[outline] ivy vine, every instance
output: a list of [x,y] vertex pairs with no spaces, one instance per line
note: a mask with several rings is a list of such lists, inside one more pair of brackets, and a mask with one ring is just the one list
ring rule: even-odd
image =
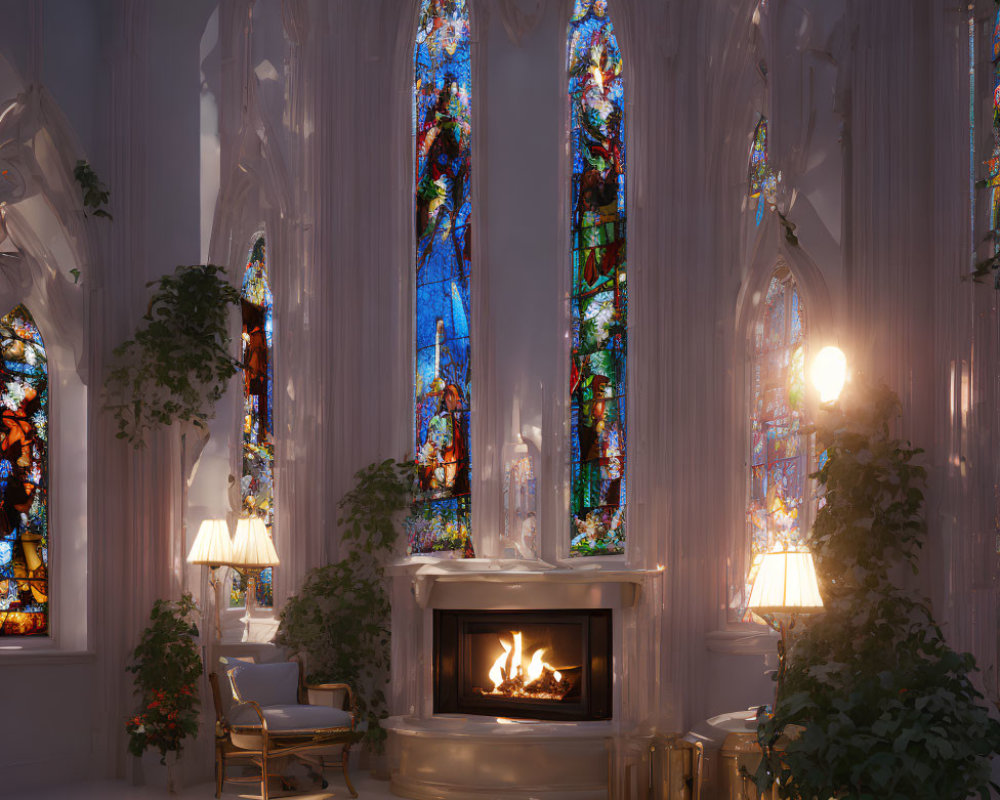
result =
[[229,380],[243,365],[229,353],[231,341],[228,331],[230,306],[239,304],[240,293],[225,280],[225,268],[213,265],[178,266],[175,271],[147,284],[156,287],[136,334],[115,348],[112,368],[105,384],[105,408],[113,413],[118,425],[116,436],[137,447],[144,446],[144,435],[148,430],[169,425],[178,420],[203,428],[214,412],[214,405],[221,397]]
[[[80,186],[83,193],[84,216],[102,217],[112,221],[112,216],[105,208],[110,196],[109,191],[86,160],[77,160],[74,170],[74,178]],[[91,209],[88,216],[87,209]]]
[[1000,746],[1000,726],[971,680],[976,669],[973,656],[950,649],[927,601],[896,584],[902,571],[918,572],[918,556],[927,536],[923,510],[925,471],[915,460],[921,451],[890,436],[890,425],[899,412],[898,398],[887,388],[863,389],[854,392],[818,426],[818,439],[828,458],[816,475],[826,501],[816,518],[811,541],[825,607],[789,644],[785,677],[772,714],[762,713],[758,719],[758,738],[765,755],[755,777],[762,795],[775,783],[780,798],[884,798],[888,800],[964,800],[972,795],[989,799],[991,759]]

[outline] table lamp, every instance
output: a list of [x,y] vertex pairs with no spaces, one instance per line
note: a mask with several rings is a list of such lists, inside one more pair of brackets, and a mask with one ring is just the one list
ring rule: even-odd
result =
[[253,604],[255,600],[260,572],[264,569],[279,565],[280,561],[263,519],[258,517],[238,519],[230,565],[247,579],[245,588],[246,610],[244,640],[249,642],[250,617]]

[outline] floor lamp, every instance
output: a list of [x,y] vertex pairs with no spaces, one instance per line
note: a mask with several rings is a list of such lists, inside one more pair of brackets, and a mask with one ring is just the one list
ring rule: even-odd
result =
[[778,647],[779,660],[775,703],[780,698],[786,669],[787,634],[794,624],[795,614],[822,612],[823,605],[812,555],[806,548],[776,550],[764,554],[752,584],[748,605],[750,609],[763,618],[780,633],[781,637]]
[[227,521],[223,519],[202,520],[197,536],[187,557],[188,563],[209,566],[209,583],[214,597],[214,616],[216,640],[221,640],[221,631],[218,589],[219,584],[218,569],[222,566],[228,565],[232,560],[232,545]]
[[269,567],[279,566],[280,562],[264,520],[258,517],[238,519],[233,547],[232,559],[228,564],[246,578],[245,593],[245,607],[246,611],[244,637],[244,641],[250,641],[250,620],[252,607],[255,601],[260,572]]

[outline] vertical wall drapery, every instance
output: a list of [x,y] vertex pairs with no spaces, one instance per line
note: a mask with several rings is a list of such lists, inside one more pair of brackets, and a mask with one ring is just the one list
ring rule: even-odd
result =
[[[101,478],[91,482],[89,494],[93,529],[102,533],[91,540],[94,575],[94,640],[98,661],[97,693],[103,713],[97,723],[96,748],[112,775],[126,772],[125,736],[120,722],[130,709],[132,699],[128,682],[122,679],[122,669],[156,598],[173,595],[174,525],[177,518],[177,494],[169,488],[178,485],[179,452],[174,431],[150,433],[146,450],[135,451],[114,438],[114,422],[95,401],[91,406],[90,474]],[[155,278],[147,258],[148,158],[150,3],[121,1],[112,5],[113,47],[111,52],[109,125],[109,184],[115,187],[115,224],[108,234],[108,264],[94,276],[89,370],[98,386],[106,372],[111,349],[129,336],[149,297],[145,282]]]
[[985,688],[995,702],[1000,695],[997,630],[999,561],[997,541],[1000,470],[995,456],[1000,445],[1000,395],[995,377],[1000,363],[1000,296],[988,280],[980,285],[963,280],[974,261],[988,257],[996,244],[986,234],[995,223],[990,186],[970,197],[968,167],[970,152],[974,178],[987,177],[994,150],[994,35],[997,12],[995,2],[972,2],[975,91],[972,101],[972,142],[966,124],[970,85],[967,18],[958,19],[948,2],[935,3],[930,13],[929,42],[935,67],[931,78],[935,167],[933,266],[934,339],[937,350],[933,375],[935,400],[933,465],[929,509],[931,547],[925,571],[933,568],[931,590],[935,610],[953,647],[975,653]]

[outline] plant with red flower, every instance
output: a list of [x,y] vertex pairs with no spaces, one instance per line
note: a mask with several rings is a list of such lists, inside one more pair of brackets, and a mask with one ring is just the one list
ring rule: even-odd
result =
[[142,711],[128,719],[125,726],[129,737],[128,751],[138,757],[148,748],[158,748],[163,764],[167,752],[181,752],[183,738],[197,734],[200,701],[194,687],[203,669],[198,647],[195,641],[199,631],[191,619],[198,610],[191,595],[186,593],[179,601],[156,600],[151,613],[151,624],[145,630],[132,655],[132,662],[126,669],[134,674],[135,692],[140,698]]

